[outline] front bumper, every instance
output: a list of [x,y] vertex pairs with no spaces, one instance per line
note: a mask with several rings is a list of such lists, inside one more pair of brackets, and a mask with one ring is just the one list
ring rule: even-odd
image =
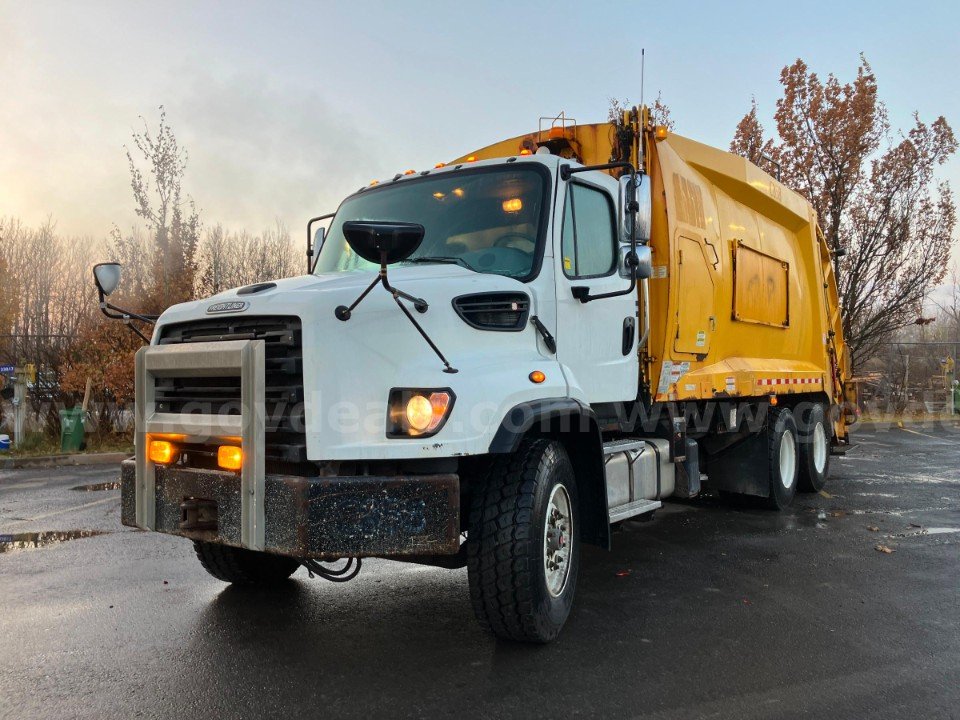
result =
[[[333,559],[344,557],[450,555],[459,551],[460,517],[459,478],[454,473],[418,476],[309,477],[265,475],[263,499],[264,519],[262,550],[298,558]],[[247,547],[242,538],[242,496],[240,478],[234,473],[213,470],[155,467],[155,523],[148,529],[198,540]],[[121,465],[121,519],[124,525],[139,527],[136,516],[136,461],[128,460]],[[189,514],[198,500],[215,509],[214,520],[201,528]]]

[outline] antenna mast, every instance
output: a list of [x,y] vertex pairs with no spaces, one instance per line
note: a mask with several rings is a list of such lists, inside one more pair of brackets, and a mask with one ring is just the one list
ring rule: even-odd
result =
[[643,107],[644,91],[645,67],[645,48],[641,48],[641,86],[640,101],[640,105],[641,111]]

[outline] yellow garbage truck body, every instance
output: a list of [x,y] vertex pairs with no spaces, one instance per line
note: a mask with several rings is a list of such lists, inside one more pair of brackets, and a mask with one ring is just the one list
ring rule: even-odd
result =
[[647,342],[640,348],[643,385],[654,403],[816,394],[835,406],[834,444],[847,444],[852,413],[842,411],[856,392],[850,382],[850,357],[844,341],[833,256],[818,225],[815,212],[807,200],[746,159],[652,125],[639,112],[627,113],[622,122],[579,125],[560,116],[550,127],[495,143],[457,159],[458,163],[548,150],[589,166],[626,158],[643,170],[651,186],[649,244],[652,250],[653,272],[645,289],[638,290],[640,307],[646,305],[649,322]]

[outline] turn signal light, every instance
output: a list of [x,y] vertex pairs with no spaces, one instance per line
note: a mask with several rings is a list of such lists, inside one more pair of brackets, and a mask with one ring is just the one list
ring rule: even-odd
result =
[[238,471],[242,469],[243,455],[241,447],[235,446],[225,445],[218,448],[217,458],[218,466],[224,469],[234,471]]
[[175,445],[169,441],[161,440],[150,440],[148,448],[148,457],[150,461],[157,464],[166,465],[172,463],[178,458],[179,454]]
[[536,384],[539,384],[544,382],[546,378],[545,373],[539,370],[535,370],[528,375],[530,381]]

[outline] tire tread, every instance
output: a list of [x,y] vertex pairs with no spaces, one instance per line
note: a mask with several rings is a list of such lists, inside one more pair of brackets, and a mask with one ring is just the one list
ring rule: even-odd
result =
[[215,578],[232,584],[259,585],[275,584],[286,580],[301,564],[295,559],[221,544],[194,540],[194,548],[199,561],[206,571]]
[[471,500],[471,532],[478,528],[481,536],[468,544],[468,563],[471,603],[481,627],[497,636],[519,641],[544,641],[544,629],[539,627],[530,590],[536,568],[531,567],[531,534],[538,471],[541,458],[551,441],[544,439],[525,440],[517,452],[495,458],[483,475]]

